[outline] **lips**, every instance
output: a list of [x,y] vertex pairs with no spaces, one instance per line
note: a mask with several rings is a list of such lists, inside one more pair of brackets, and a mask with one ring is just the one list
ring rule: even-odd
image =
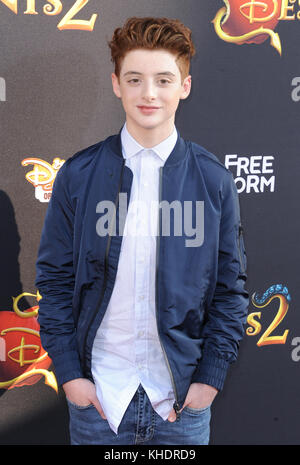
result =
[[152,106],[138,106],[138,108],[141,112],[146,114],[150,114],[158,110],[159,110],[160,107]]

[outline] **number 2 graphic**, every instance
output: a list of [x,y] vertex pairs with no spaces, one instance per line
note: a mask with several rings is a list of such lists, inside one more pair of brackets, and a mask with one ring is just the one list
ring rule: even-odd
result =
[[[271,335],[280,324],[286,316],[291,298],[288,292],[287,287],[280,284],[272,286],[263,294],[262,298],[257,297],[256,292],[252,296],[252,304],[259,308],[263,308],[269,305],[275,298],[279,298],[279,305],[277,313],[271,323],[259,339],[257,343],[258,347],[275,344],[285,344],[289,330],[287,328],[282,335]],[[256,318],[261,319],[261,312],[254,312],[248,315],[247,322],[249,326],[246,331],[247,336],[253,336],[257,335],[261,332],[262,326],[260,322]]]

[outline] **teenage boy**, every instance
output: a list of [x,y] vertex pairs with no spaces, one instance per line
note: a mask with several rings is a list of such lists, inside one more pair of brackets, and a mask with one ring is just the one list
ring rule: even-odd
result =
[[[190,60],[195,52],[190,30],[177,20],[162,18],[130,18],[123,27],[115,30],[110,46],[115,69],[112,78],[113,91],[122,102],[126,115],[126,122],[120,133],[79,152],[67,160],[57,174],[43,229],[37,264],[36,285],[42,297],[39,303],[39,319],[42,344],[53,360],[58,381],[63,387],[69,406],[71,444],[208,444],[210,427],[210,407],[218,391],[222,389],[229,364],[236,359],[248,305],[248,294],[244,287],[246,279],[246,258],[243,240],[237,191],[232,175],[217,158],[202,147],[181,138],[174,123],[179,100],[188,98],[191,89]],[[173,230],[182,225],[180,234]],[[191,239],[190,229],[196,237]]]

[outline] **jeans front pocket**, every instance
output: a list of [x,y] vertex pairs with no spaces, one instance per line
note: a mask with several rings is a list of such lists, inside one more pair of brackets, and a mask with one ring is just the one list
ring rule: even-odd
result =
[[205,413],[210,410],[210,405],[202,408],[195,408],[187,406],[184,408],[182,412],[185,412],[189,414],[196,415],[200,415]]
[[67,402],[69,406],[74,408],[78,410],[86,410],[93,407],[95,406],[91,403],[85,406],[82,406],[75,403],[71,401],[66,397]]

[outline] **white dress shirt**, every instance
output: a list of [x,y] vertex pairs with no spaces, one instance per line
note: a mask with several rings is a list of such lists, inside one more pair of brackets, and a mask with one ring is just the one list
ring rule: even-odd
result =
[[133,171],[133,179],[128,210],[125,223],[115,284],[106,312],[95,337],[92,352],[92,372],[96,387],[97,395],[111,429],[117,434],[119,425],[126,410],[140,383],[145,390],[155,411],[166,421],[175,401],[170,375],[158,336],[156,321],[155,280],[156,260],[156,246],[158,227],[159,175],[159,167],[163,165],[177,142],[177,132],[175,126],[172,135],[151,149],[144,149],[129,133],[125,124],[121,132],[122,149],[126,165]]

